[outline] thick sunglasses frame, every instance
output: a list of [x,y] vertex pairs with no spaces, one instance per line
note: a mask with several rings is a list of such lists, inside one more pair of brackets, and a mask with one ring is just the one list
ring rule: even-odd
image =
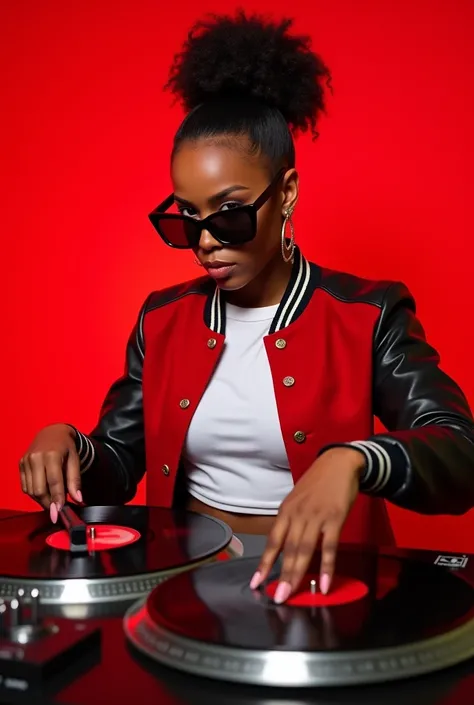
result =
[[[207,230],[217,242],[223,245],[238,246],[254,239],[257,229],[257,212],[269,199],[273,190],[286,171],[283,167],[277,174],[262,194],[251,204],[236,207],[226,211],[218,211],[201,220],[180,214],[169,213],[165,212],[174,204],[174,193],[169,196],[149,214],[149,220],[167,246],[177,249],[192,249],[197,247],[203,230]],[[223,234],[224,228],[221,226],[215,227],[214,223],[217,219],[224,220],[230,220],[242,213],[248,214],[250,226],[247,237],[224,239]],[[189,235],[187,244],[176,244],[169,240],[161,224],[167,221],[179,221],[188,226],[188,234],[192,229],[195,233],[194,242],[190,242]]]

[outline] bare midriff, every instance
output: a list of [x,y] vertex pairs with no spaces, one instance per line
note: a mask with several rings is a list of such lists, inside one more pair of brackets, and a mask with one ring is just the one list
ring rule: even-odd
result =
[[267,516],[262,515],[242,514],[224,511],[210,506],[193,497],[189,497],[187,504],[187,510],[206,515],[212,516],[226,523],[232,530],[235,533],[264,535],[268,534],[272,527],[276,517],[275,515]]

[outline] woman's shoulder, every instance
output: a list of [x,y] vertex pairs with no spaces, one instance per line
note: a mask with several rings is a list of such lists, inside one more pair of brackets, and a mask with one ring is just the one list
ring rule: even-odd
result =
[[197,278],[171,285],[164,288],[152,291],[147,298],[143,307],[145,312],[164,307],[190,297],[205,297],[209,295],[211,280],[207,275]]
[[319,272],[319,288],[325,291],[330,295],[344,302],[353,303],[364,303],[373,305],[381,308],[403,300],[412,307],[413,303],[413,297],[405,284],[399,281],[386,279],[374,279],[363,277],[353,273],[318,266]]

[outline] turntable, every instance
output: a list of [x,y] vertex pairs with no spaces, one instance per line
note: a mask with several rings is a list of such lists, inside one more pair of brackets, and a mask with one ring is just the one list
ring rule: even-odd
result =
[[243,546],[223,522],[213,518],[188,512],[140,506],[104,507],[96,506],[77,508],[66,506],[60,514],[61,521],[54,527],[45,511],[19,515],[2,521],[0,539],[0,598],[7,601],[17,598],[18,592],[29,597],[33,591],[39,592],[43,612],[62,614],[69,617],[80,617],[107,612],[123,613],[123,606],[146,594],[160,582],[174,574],[214,560],[241,555]]
[[44,695],[55,681],[73,670],[76,677],[80,670],[100,660],[102,626],[96,619],[122,615],[126,605],[149,592],[155,585],[175,574],[214,560],[225,560],[242,554],[242,546],[225,524],[213,518],[183,511],[133,506],[73,508],[67,505],[60,513],[60,523],[53,527],[47,513],[41,512],[18,515],[1,522],[0,543],[0,698],[22,694],[28,699]]
[[136,649],[160,664],[189,673],[225,681],[286,688],[359,685],[403,679],[440,670],[474,657],[474,586],[448,568],[426,564],[393,554],[346,546],[341,548],[338,559],[338,572],[330,593],[324,597],[317,589],[317,575],[308,575],[299,591],[283,605],[276,605],[273,599],[279,572],[277,565],[264,588],[252,591],[248,584],[258,565],[258,557],[207,566],[176,576],[156,587],[147,598],[129,608],[124,619],[126,636]]
[[0,521],[0,675],[0,702],[43,703],[50,705],[102,705],[105,698],[117,705],[138,701],[144,705],[304,705],[473,705],[474,686],[474,556],[439,556],[428,551],[376,550],[369,547],[340,546],[336,579],[327,597],[318,590],[318,555],[299,592],[282,606],[272,601],[280,567],[278,563],[266,584],[254,592],[248,586],[265,544],[265,537],[233,537],[227,526],[208,517],[169,510],[130,506],[126,507],[90,507],[63,513],[63,524],[53,527],[45,513],[20,515]]

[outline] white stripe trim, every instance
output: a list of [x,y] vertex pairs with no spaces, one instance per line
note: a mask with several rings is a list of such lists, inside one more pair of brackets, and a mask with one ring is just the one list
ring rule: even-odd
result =
[[374,453],[377,450],[381,452],[384,457],[385,461],[385,467],[384,476],[377,485],[373,489],[373,491],[380,492],[386,485],[390,478],[391,474],[391,459],[389,454],[385,448],[381,445],[373,441],[366,441],[366,444],[373,449]]
[[371,450],[377,461],[374,468],[377,474],[376,480],[369,485],[364,485],[364,491],[369,492],[375,492],[380,485],[384,482],[387,470],[386,463],[386,458],[377,445],[367,441],[360,442],[370,450]]
[[285,323],[286,328],[291,322],[298,307],[299,306],[308,286],[310,275],[310,267],[308,262],[304,259],[304,264],[306,271],[305,278],[303,284],[303,286],[297,299]]
[[77,450],[78,455],[80,459],[81,459],[84,448],[83,436],[82,435],[77,429],[75,429],[76,435],[76,437],[79,443],[79,447]]
[[221,293],[220,289],[216,286],[213,297],[211,305],[211,312],[210,329],[218,333],[222,333],[223,324],[222,311],[222,304]]
[[364,473],[365,477],[361,478],[361,481],[370,478],[373,470],[373,460],[372,453],[364,446],[363,442],[357,441],[349,443],[349,445],[355,448],[363,453],[365,457],[367,462],[367,466],[365,474]]
[[90,455],[88,462],[86,464],[85,461],[87,459],[83,459],[85,464],[81,467],[81,474],[85,473],[89,469],[93,463],[95,458],[95,450],[93,445],[90,439],[86,436],[84,436],[85,441],[88,446],[88,452],[86,458]]
[[221,333],[222,331],[222,319],[221,302],[220,289],[217,288],[217,298],[216,302],[217,310],[217,331],[215,332]]
[[216,306],[216,301],[218,293],[218,289],[216,285],[216,287],[211,304],[211,314],[210,327],[215,333],[216,331],[216,326],[215,328],[216,318],[215,314]]
[[84,466],[87,462],[91,453],[90,446],[87,437],[83,434],[82,433],[83,437],[84,447],[85,451],[82,457],[80,457],[81,465],[82,466]]
[[290,306],[295,295],[298,289],[299,284],[301,280],[303,271],[303,258],[304,257],[300,256],[299,270],[295,284],[289,297],[282,311],[277,324],[273,332],[279,331],[282,327],[285,316],[287,311]]

